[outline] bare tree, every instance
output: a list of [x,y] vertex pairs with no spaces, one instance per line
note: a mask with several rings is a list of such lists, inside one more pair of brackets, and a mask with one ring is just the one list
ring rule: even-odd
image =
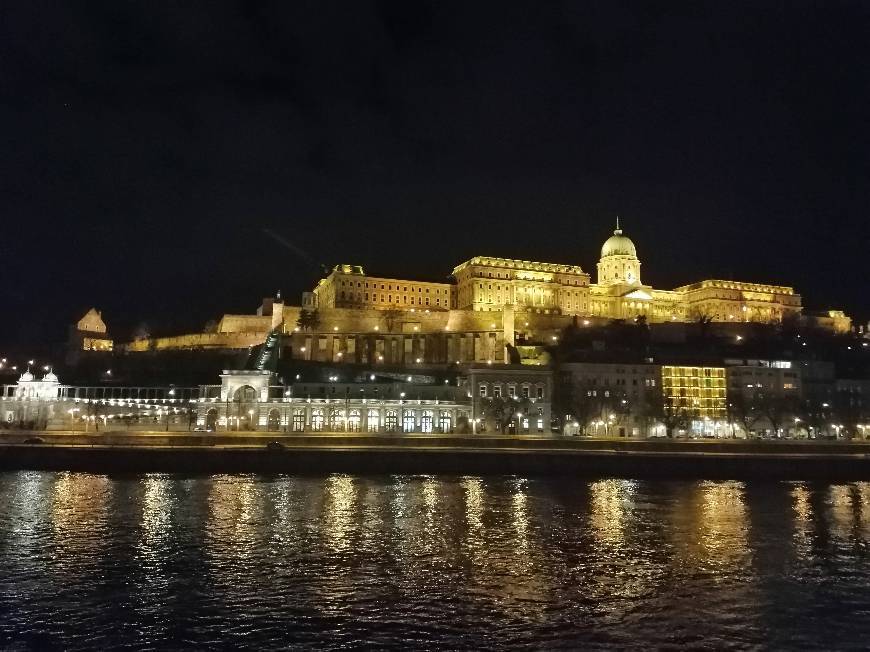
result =
[[147,323],[141,322],[134,330],[132,336],[133,341],[140,341],[148,339],[151,337],[151,330]]
[[795,412],[795,401],[792,397],[779,395],[768,392],[758,395],[757,399],[760,412],[768,421],[772,428],[774,437],[778,437],[783,425],[789,417],[793,417]]
[[727,413],[729,421],[738,423],[743,429],[748,440],[751,431],[761,416],[756,401],[751,397],[747,397],[743,392],[735,392],[728,402],[727,407]]

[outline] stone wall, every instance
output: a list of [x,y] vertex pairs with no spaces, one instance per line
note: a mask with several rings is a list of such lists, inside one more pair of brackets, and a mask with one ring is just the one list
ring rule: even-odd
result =
[[265,333],[271,329],[272,325],[272,317],[268,315],[264,316],[256,315],[245,315],[225,314],[220,321],[217,329],[219,333]]
[[143,352],[157,350],[199,349],[243,349],[260,344],[265,340],[266,331],[259,333],[198,333],[167,337],[143,339],[125,344],[119,347],[122,351],[133,352]]

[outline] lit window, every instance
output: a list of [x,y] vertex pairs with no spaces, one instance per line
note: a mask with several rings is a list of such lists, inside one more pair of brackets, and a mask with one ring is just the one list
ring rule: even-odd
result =
[[481,384],[479,387],[480,396],[482,397],[486,397],[487,395],[487,388],[485,384]]

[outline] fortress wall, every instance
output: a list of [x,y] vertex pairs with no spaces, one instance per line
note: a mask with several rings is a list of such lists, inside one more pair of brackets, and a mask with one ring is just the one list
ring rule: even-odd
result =
[[143,352],[157,350],[186,349],[207,349],[211,348],[236,349],[242,349],[261,344],[265,338],[265,333],[196,333],[176,336],[144,339],[122,345],[121,349],[130,352]]
[[221,319],[218,325],[218,333],[267,333],[271,328],[271,322],[272,320],[270,316],[225,314]]

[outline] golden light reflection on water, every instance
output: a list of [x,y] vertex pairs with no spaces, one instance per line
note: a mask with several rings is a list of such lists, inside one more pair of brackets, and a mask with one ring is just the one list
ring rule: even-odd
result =
[[324,525],[323,529],[325,542],[328,547],[337,552],[345,552],[349,550],[352,543],[351,534],[355,525],[354,520],[357,500],[355,483],[352,477],[345,475],[334,475],[329,477],[326,487],[326,499],[324,507]]
[[799,554],[804,555],[808,554],[810,550],[814,516],[811,500],[811,492],[806,483],[797,483],[790,493],[793,503],[794,531],[794,542]]
[[159,544],[167,535],[170,522],[171,505],[169,497],[170,481],[164,476],[150,474],[144,477],[142,481],[144,489],[142,500],[142,521],[144,552],[150,555],[154,555]]
[[828,490],[827,503],[830,520],[830,533],[832,537],[842,541],[848,541],[855,537],[866,537],[870,532],[870,487],[870,483],[864,482],[858,482],[845,485],[833,485]]
[[594,535],[600,544],[611,546],[618,546],[624,544],[626,523],[627,505],[630,501],[634,488],[634,482],[630,480],[614,479],[595,481],[590,486],[590,525]]
[[519,480],[515,486],[511,501],[512,505],[512,512],[513,530],[515,534],[515,547],[518,557],[518,561],[522,567],[528,564],[529,543],[528,538],[528,528],[527,497],[524,491],[524,487],[525,481]]
[[45,474],[34,472],[21,472],[15,483],[11,485],[11,495],[3,495],[4,502],[9,501],[10,505],[11,530],[16,546],[28,546],[39,530],[41,522],[44,516],[42,512],[45,508],[45,501],[42,499],[45,493]]
[[98,540],[107,531],[108,499],[112,484],[106,476],[67,472],[59,475],[54,485],[52,494],[51,515],[53,530],[59,544],[69,552],[88,553],[94,540]]
[[255,517],[255,497],[259,485],[255,485],[255,480],[249,476],[217,476],[211,482],[208,498],[209,516],[206,527],[207,553],[218,559],[222,559],[231,556],[243,560],[249,558],[255,549],[258,535],[259,519]]
[[480,478],[474,477],[463,477],[460,481],[460,485],[463,491],[465,507],[464,513],[465,519],[465,532],[464,545],[473,567],[478,568],[482,567],[486,559],[484,552],[484,542],[483,509],[484,495],[483,484]]
[[270,486],[268,496],[272,512],[270,516],[271,523],[269,528],[271,544],[278,549],[283,549],[296,543],[302,533],[298,531],[297,522],[299,516],[296,512],[297,507],[295,494],[297,490],[296,481],[290,477]]
[[748,518],[745,494],[745,485],[741,482],[703,482],[700,488],[700,521],[698,535],[700,547],[700,562],[721,570],[727,569],[731,570],[742,564],[748,550]]

